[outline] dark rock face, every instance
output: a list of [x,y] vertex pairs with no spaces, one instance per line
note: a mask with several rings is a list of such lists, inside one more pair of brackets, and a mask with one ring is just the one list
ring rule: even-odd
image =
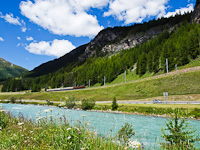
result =
[[194,22],[198,23],[199,25],[200,23],[200,0],[197,0],[196,3],[196,5],[194,9],[194,12],[193,12],[191,21]]

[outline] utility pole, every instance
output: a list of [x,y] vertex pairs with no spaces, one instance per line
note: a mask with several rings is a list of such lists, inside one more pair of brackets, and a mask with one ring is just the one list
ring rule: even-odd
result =
[[106,79],[104,75],[104,87],[106,83]]
[[177,64],[175,64],[176,74],[177,72]]
[[164,100],[164,105],[165,103],[165,92],[163,92]]
[[125,71],[125,84],[126,82],[126,69]]
[[168,59],[166,59],[166,66],[167,76],[168,74]]

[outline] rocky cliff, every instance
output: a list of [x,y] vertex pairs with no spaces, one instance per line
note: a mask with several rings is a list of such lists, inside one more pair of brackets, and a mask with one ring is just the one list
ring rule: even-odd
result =
[[196,3],[194,10],[192,14],[192,19],[191,17],[192,22],[195,22],[199,24],[200,22],[200,0],[197,0]]

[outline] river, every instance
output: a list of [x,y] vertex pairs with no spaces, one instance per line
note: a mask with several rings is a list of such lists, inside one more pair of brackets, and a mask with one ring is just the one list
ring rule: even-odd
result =
[[[103,136],[115,136],[119,129],[127,122],[133,125],[136,135],[132,139],[136,140],[145,145],[148,145],[152,147],[152,149],[157,147],[159,143],[163,142],[161,130],[161,128],[165,128],[165,123],[167,120],[166,118],[162,118],[149,116],[122,114],[115,114],[111,113],[83,111],[77,110],[72,110],[54,107],[52,112],[45,113],[47,112],[43,111],[49,109],[53,107],[51,107],[36,105],[32,105],[10,104],[0,104],[5,108],[3,109],[10,110],[13,116],[18,116],[20,112],[25,118],[30,119],[36,121],[37,117],[43,116],[47,116],[51,115],[59,121],[60,117],[62,117],[66,116],[67,120],[73,125],[73,124],[81,121],[83,124],[83,122],[87,122],[88,124],[88,128],[92,131],[96,131],[98,135]],[[194,120],[188,120],[188,121],[193,128],[193,129],[197,129],[196,134],[200,134],[200,121]],[[200,147],[198,143],[194,144]]]

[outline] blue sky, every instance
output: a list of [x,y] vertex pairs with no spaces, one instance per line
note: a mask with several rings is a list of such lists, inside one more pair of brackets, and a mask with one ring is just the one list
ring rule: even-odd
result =
[[69,52],[73,49],[81,45],[89,42],[97,35],[99,31],[108,27],[121,26],[126,26],[147,21],[154,18],[163,17],[168,17],[177,13],[182,13],[193,10],[195,4],[195,0],[119,0],[8,0],[0,1],[0,57],[5,59],[10,62],[23,67],[29,70],[31,70],[41,64],[59,57]]

